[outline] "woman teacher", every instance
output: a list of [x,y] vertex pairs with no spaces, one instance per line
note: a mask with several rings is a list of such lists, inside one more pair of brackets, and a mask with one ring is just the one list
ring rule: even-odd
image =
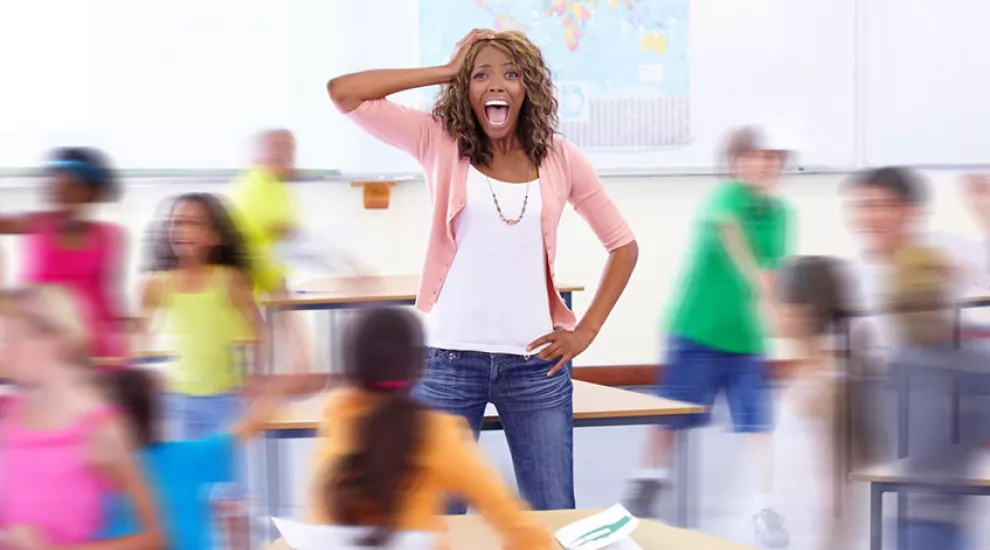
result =
[[[418,309],[428,313],[429,345],[427,372],[416,393],[433,407],[465,417],[477,436],[489,401],[497,407],[510,450],[521,495],[537,510],[573,508],[573,416],[570,362],[591,344],[625,288],[637,260],[638,250],[634,235],[608,195],[593,168],[575,146],[555,134],[557,107],[551,76],[539,49],[521,33],[474,30],[459,43],[453,59],[445,66],[360,72],[333,78],[327,86],[331,98],[341,112],[373,136],[414,156],[423,169],[433,205],[429,242],[417,300]],[[610,255],[591,307],[579,322],[556,292],[554,264],[559,221],[566,201],[588,222]],[[443,86],[432,113],[401,106],[384,99],[397,92],[434,85]]]

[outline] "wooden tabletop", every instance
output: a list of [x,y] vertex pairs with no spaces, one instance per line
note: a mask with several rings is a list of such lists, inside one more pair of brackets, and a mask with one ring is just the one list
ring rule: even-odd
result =
[[851,474],[850,479],[854,481],[881,483],[902,483],[943,484],[959,486],[980,487],[990,487],[990,452],[982,451],[966,457],[954,457],[947,459],[937,467],[925,472],[909,472],[908,467],[908,459],[902,459],[866,468]]
[[[264,300],[262,305],[278,307],[324,304],[355,304],[385,302],[411,302],[415,300],[419,285],[419,275],[387,275],[370,277],[329,277],[312,280],[299,285],[289,297]],[[563,285],[558,288],[558,292],[576,292],[585,290],[583,286],[573,285]]]
[[[575,421],[592,419],[613,418],[629,418],[647,416],[664,416],[703,413],[705,408],[697,405],[665,399],[650,395],[574,380],[573,385],[574,389],[573,404]],[[287,406],[274,420],[262,426],[262,430],[277,431],[275,430],[317,429],[321,423],[326,399],[325,392]],[[497,421],[498,417],[492,409],[486,411],[485,422]]]
[[[669,526],[650,520],[640,520],[636,529],[632,532],[631,537],[645,550],[754,550],[750,547],[696,532]],[[450,550],[499,550],[503,548],[494,530],[486,524],[480,516],[479,515],[448,516]],[[530,512],[533,518],[544,525],[552,533],[564,526],[599,512],[600,510],[587,509],[583,510],[564,510],[541,512]],[[268,546],[267,550],[291,550],[281,539]]]

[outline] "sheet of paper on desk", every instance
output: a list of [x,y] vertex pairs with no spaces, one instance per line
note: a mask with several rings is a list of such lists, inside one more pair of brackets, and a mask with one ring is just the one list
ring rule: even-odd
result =
[[638,525],[638,520],[627,511],[620,503],[606,510],[592,516],[570,524],[557,531],[555,537],[566,550],[643,550],[640,546],[628,537]]
[[[287,545],[293,550],[366,550],[368,547],[357,544],[363,534],[369,533],[366,528],[307,524],[288,519],[272,517],[272,520]],[[389,545],[381,550],[432,550],[435,546],[435,537],[432,533],[404,532],[395,535]]]

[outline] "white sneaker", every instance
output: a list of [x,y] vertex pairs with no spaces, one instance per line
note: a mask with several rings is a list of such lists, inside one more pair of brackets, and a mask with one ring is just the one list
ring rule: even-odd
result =
[[770,508],[765,508],[753,516],[753,524],[757,543],[766,548],[774,549],[787,548],[790,543],[790,535],[783,526],[784,520],[782,516],[774,510]]
[[630,480],[627,487],[627,493],[623,501],[623,505],[633,516],[643,518],[659,518],[657,507],[661,494],[670,485],[669,480],[662,478],[639,478]]

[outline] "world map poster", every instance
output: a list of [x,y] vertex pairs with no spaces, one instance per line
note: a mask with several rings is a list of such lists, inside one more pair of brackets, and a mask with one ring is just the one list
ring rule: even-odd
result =
[[473,28],[523,31],[540,48],[553,73],[560,106],[560,131],[569,139],[584,148],[611,150],[639,150],[683,146],[691,142],[689,38],[689,0],[420,0],[419,27],[420,62],[424,65],[437,65],[447,62],[455,44]]

